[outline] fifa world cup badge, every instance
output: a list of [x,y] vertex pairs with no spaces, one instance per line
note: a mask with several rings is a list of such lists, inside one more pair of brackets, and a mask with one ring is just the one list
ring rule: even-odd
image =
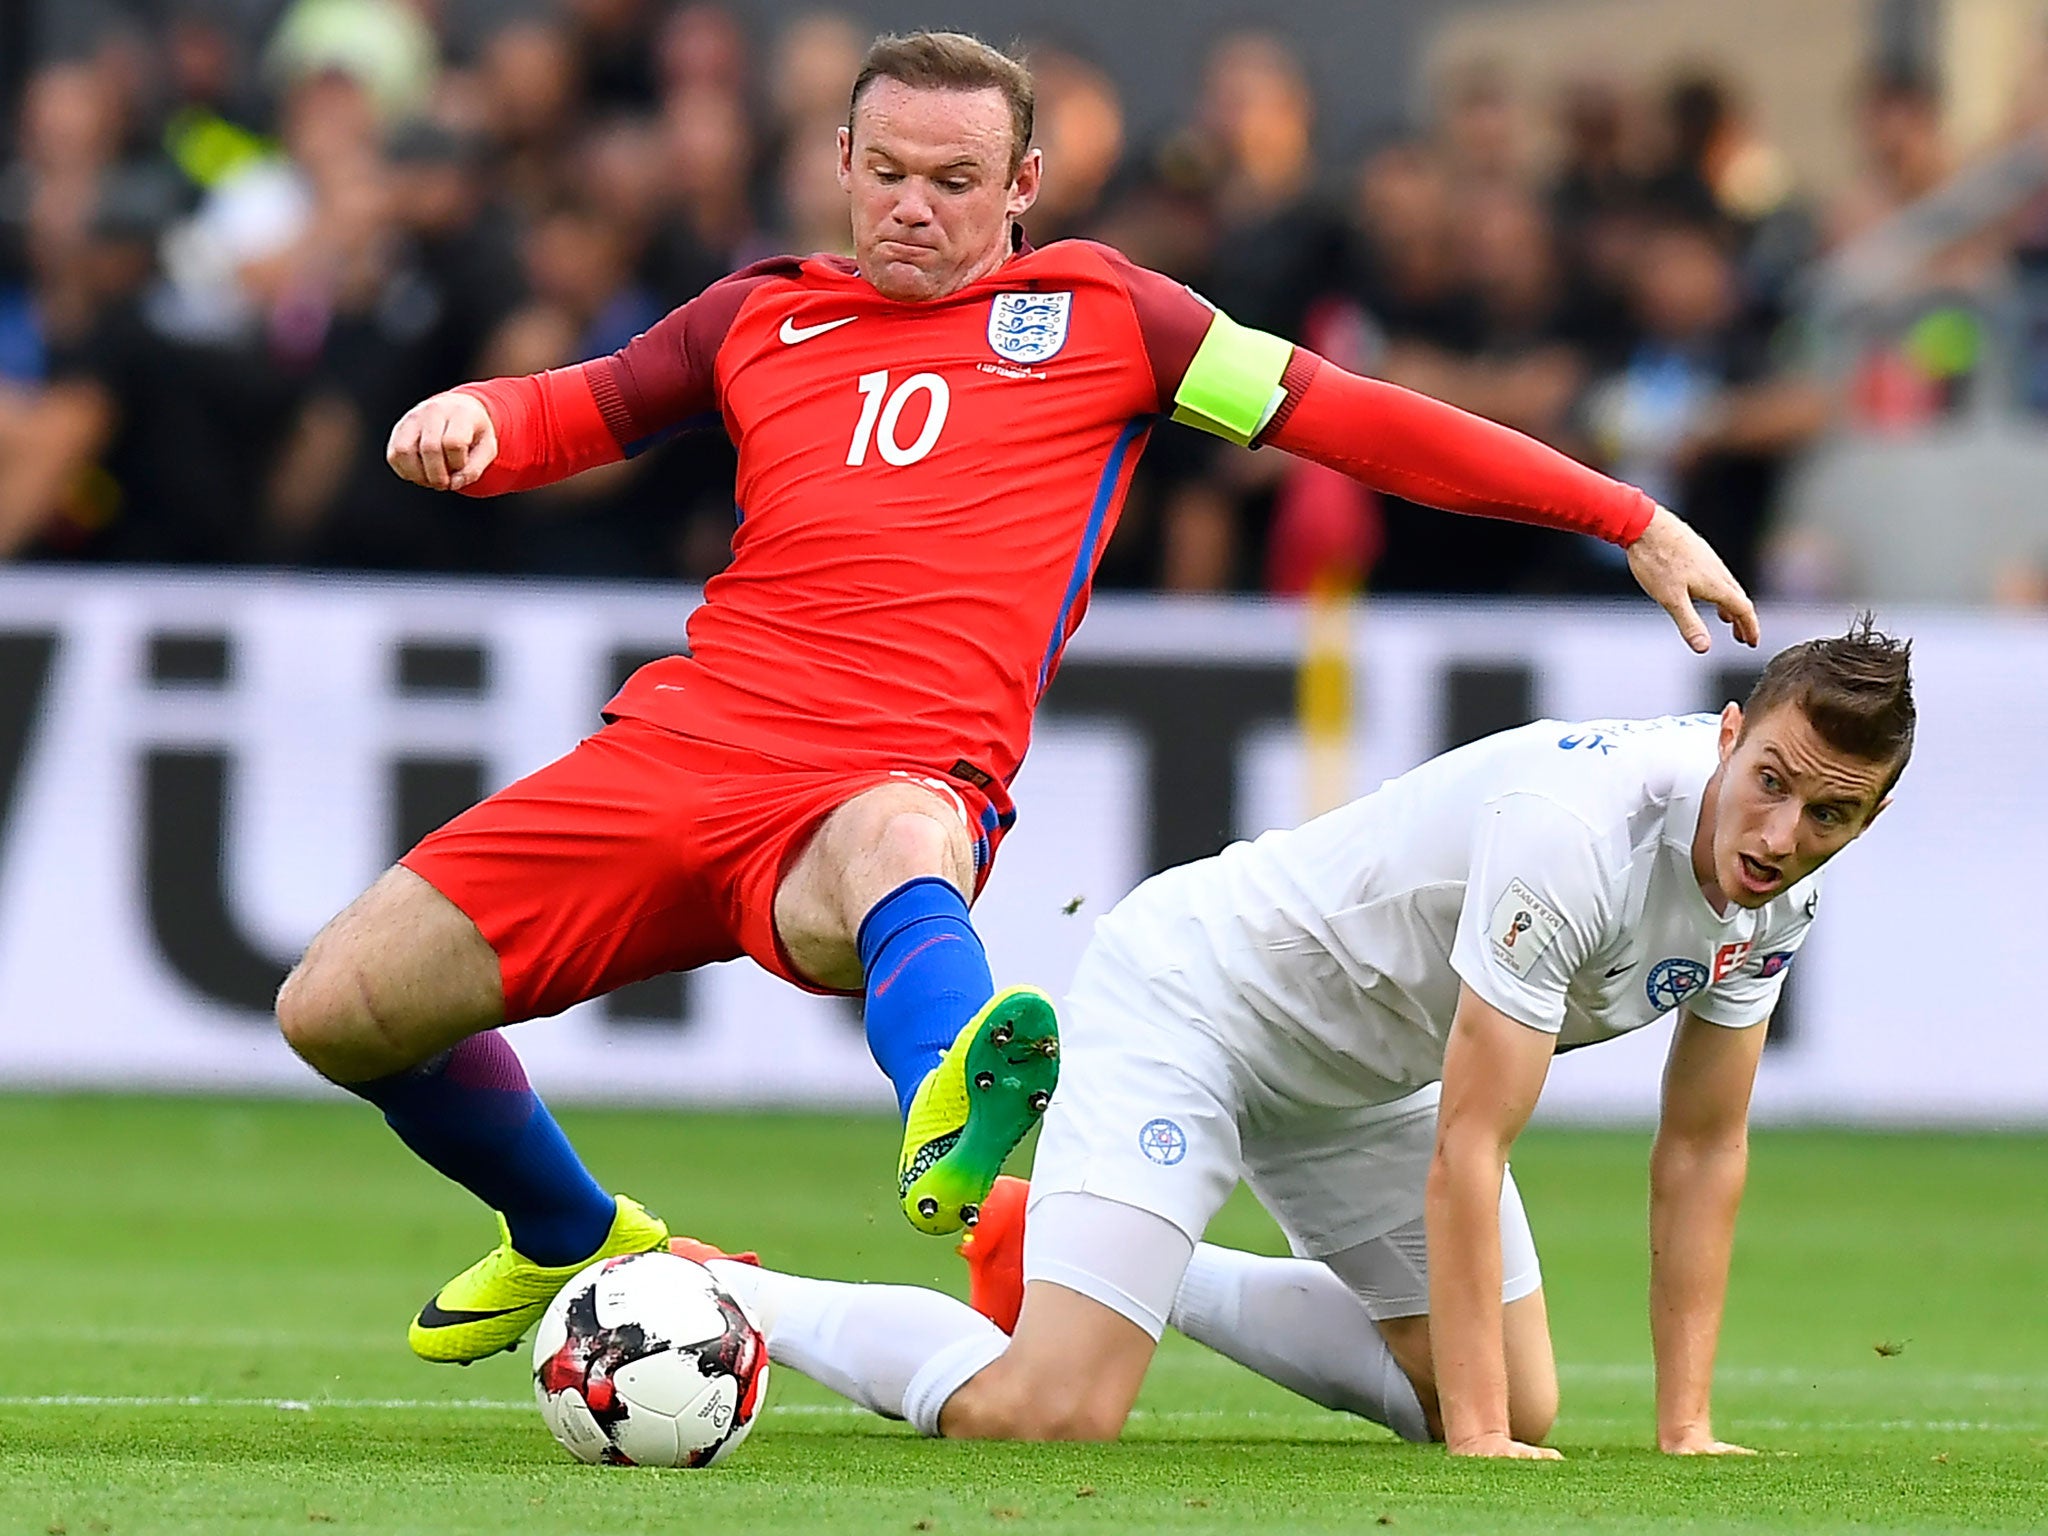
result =
[[1035,364],[1051,358],[1062,349],[1067,338],[1073,294],[1069,292],[1046,293],[1018,292],[998,294],[993,300],[988,327],[988,341],[994,353],[1012,363]]
[[1487,926],[1493,960],[1517,977],[1526,979],[1541,956],[1551,946],[1564,926],[1562,916],[1525,882],[1513,879],[1492,909]]

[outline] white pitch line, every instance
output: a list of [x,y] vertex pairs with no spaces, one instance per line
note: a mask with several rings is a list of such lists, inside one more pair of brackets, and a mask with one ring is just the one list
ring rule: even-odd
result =
[[104,1395],[67,1394],[38,1396],[0,1396],[0,1407],[163,1408],[270,1409],[280,1411],[311,1411],[318,1408],[411,1411],[430,1410],[533,1411],[533,1402],[478,1398],[464,1399],[406,1399],[390,1398],[304,1399],[255,1397]]
[[[2048,1373],[1993,1373],[1921,1372],[1910,1366],[1891,1367],[1878,1364],[1865,1367],[1812,1370],[1796,1367],[1716,1369],[1714,1379],[1717,1386],[1858,1386],[1907,1387],[1915,1392],[1938,1391],[1979,1392],[2048,1392]],[[1560,1364],[1559,1373],[1564,1380],[1647,1383],[1654,1380],[1654,1367],[1647,1363]],[[1897,1380],[1885,1380],[1886,1375],[1895,1375]]]
[[[113,1395],[53,1394],[49,1395],[0,1395],[0,1409],[15,1407],[62,1408],[159,1408],[266,1409],[285,1412],[307,1412],[323,1409],[350,1411],[450,1411],[533,1412],[536,1406],[531,1399],[297,1398],[229,1397],[206,1395]],[[799,1404],[777,1404],[772,1411],[775,1415],[873,1417],[853,1404]]]
[[[394,1412],[443,1411],[533,1413],[531,1400],[486,1399],[338,1398],[312,1399],[207,1396],[80,1395],[0,1396],[0,1408],[187,1408],[305,1412],[318,1410]],[[1775,1433],[1794,1432],[2011,1433],[2040,1434],[2048,1431],[2048,1424],[1956,1419],[1823,1420],[1761,1419],[1737,1416],[1729,1424],[1734,1433],[1761,1430]],[[1140,1408],[1131,1413],[1133,1422],[1167,1423],[1278,1422],[1339,1425],[1356,1421],[1326,1418],[1311,1411],[1206,1409],[1166,1410]],[[768,1417],[872,1418],[868,1411],[850,1404],[800,1403],[773,1405]],[[1633,1418],[1567,1416],[1567,1428],[1625,1428],[1638,1424]]]
[[[50,1395],[0,1395],[0,1408],[153,1408],[264,1409],[285,1412],[309,1412],[323,1409],[349,1411],[448,1411],[535,1412],[532,1399],[295,1398],[229,1397],[206,1395],[112,1395],[54,1394]],[[872,1417],[867,1411],[851,1404],[786,1404],[773,1407],[774,1415]]]
[[[1842,1420],[1796,1420],[1780,1418],[1755,1418],[1717,1413],[1717,1428],[1724,1429],[1739,1442],[1755,1431],[1774,1433],[1797,1432],[1841,1433],[1870,1431],[1927,1434],[1969,1433],[2048,1434],[2048,1423],[2013,1423],[1997,1421],[1940,1419]],[[1629,1428],[1644,1429],[1648,1417],[1575,1416],[1566,1411],[1563,1418],[1566,1430]]]
[[[1738,1442],[1760,1434],[1814,1433],[1821,1434],[1874,1433],[1906,1433],[1922,1435],[1971,1433],[2048,1436],[2048,1422],[2025,1423],[1979,1420],[1824,1420],[1756,1419],[1734,1414],[1718,1425]],[[1312,1414],[1257,1411],[1170,1411],[1136,1410],[1131,1416],[1132,1423],[1225,1425],[1248,1420],[1268,1425],[1280,1422],[1328,1428],[1356,1427],[1364,1421],[1340,1418],[1324,1420]],[[1559,1422],[1566,1435],[1591,1430],[1632,1430],[1643,1436],[1646,1449],[1649,1417],[1578,1417],[1567,1410]],[[1344,1436],[1319,1434],[1317,1440],[1338,1440]]]
[[167,1325],[121,1324],[65,1327],[65,1338],[82,1343],[112,1345],[146,1345],[201,1349],[333,1349],[356,1350],[388,1347],[395,1335],[393,1331],[336,1331],[281,1329],[275,1330]]

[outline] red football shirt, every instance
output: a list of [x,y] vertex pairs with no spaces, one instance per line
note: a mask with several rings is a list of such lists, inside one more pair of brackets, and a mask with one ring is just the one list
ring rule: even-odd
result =
[[840,257],[771,260],[721,281],[585,374],[612,438],[628,452],[694,419],[720,418],[738,450],[734,556],[688,621],[689,654],[652,663],[631,677],[605,712],[819,764],[876,762],[982,777],[1000,809],[1028,742],[1033,711],[1086,604],[1093,572],[1122,506],[1135,462],[1214,316],[1185,288],[1094,243],[1071,241],[1021,253],[946,300],[915,304],[887,300]]
[[1271,337],[1257,340],[1256,400],[1217,405],[1212,386],[1246,336],[1181,285],[1093,242],[1069,241],[1015,255],[985,277],[942,300],[915,304],[887,300],[844,258],[773,259],[719,282],[610,357],[533,378],[464,386],[485,400],[498,435],[498,457],[468,492],[481,495],[546,482],[621,457],[687,425],[721,423],[738,448],[734,557],[688,622],[689,653],[641,668],[605,712],[818,765],[927,769],[973,781],[1008,820],[1007,788],[1027,748],[1033,713],[1086,606],[1091,580],[1152,424],[1178,409],[1243,440],[1270,441],[1381,487],[1444,507],[1632,540],[1654,510],[1646,497],[1513,432],[1393,386],[1358,378]]

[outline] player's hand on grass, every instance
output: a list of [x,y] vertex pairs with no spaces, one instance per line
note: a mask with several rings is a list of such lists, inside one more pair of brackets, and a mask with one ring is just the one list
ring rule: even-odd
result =
[[1502,1459],[1563,1460],[1561,1452],[1552,1447],[1526,1444],[1515,1440],[1505,1432],[1496,1432],[1448,1443],[1446,1449],[1450,1455]]
[[460,490],[476,481],[495,458],[498,446],[494,426],[481,400],[460,390],[450,390],[433,396],[413,407],[395,424],[385,451],[388,465],[404,480],[433,489]]
[[1667,1454],[1686,1456],[1753,1456],[1758,1453],[1750,1448],[1716,1439],[1710,1429],[1686,1430],[1673,1435],[1660,1435],[1660,1450]]
[[1711,643],[1709,631],[1696,610],[1695,602],[1712,606],[1740,642],[1754,647],[1760,641],[1760,628],[1753,603],[1711,545],[1678,516],[1660,505],[1642,535],[1626,549],[1632,574],[1643,590],[1672,616],[1688,646],[1697,653],[1707,653]]

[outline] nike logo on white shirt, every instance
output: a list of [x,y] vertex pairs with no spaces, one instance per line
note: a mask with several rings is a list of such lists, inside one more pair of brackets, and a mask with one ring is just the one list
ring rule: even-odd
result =
[[853,322],[858,317],[846,317],[806,327],[798,327],[792,318],[785,318],[780,329],[780,339],[786,344],[793,345]]

